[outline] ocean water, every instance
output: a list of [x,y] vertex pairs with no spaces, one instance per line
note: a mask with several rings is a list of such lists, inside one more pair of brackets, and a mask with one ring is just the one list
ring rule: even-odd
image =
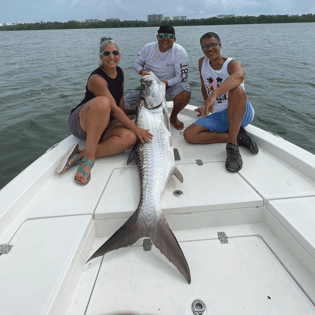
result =
[[[133,70],[133,63],[138,52],[145,44],[156,40],[157,28],[146,28],[59,30],[0,32],[0,137],[1,149],[0,160],[1,166],[0,189],[53,145],[70,135],[67,126],[69,111],[83,99],[87,77],[99,65],[99,41],[102,36],[110,36],[117,42],[122,53],[120,65],[125,70],[125,93],[139,86],[140,76]],[[256,115],[252,124],[256,126],[277,134],[287,140],[315,154],[315,60],[314,55],[315,23],[291,24],[240,25],[214,26],[176,27],[177,42],[185,48],[190,58],[190,69],[188,81],[192,88],[192,97],[190,103],[198,106],[202,105],[198,67],[198,60],[202,55],[199,44],[199,39],[205,32],[214,31],[220,35],[222,43],[222,55],[235,58],[242,62],[246,72],[245,87],[249,98],[255,109]]]

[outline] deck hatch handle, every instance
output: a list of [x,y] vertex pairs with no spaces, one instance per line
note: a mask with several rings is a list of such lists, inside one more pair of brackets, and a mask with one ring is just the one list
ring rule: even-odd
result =
[[177,161],[181,160],[178,149],[176,148],[174,148],[174,155],[175,161]]
[[219,232],[217,233],[218,237],[219,241],[220,239],[221,244],[227,244],[228,242],[228,238],[225,233],[226,232]]
[[151,251],[152,246],[152,242],[151,239],[147,238],[143,240],[143,247],[144,251]]
[[8,254],[11,250],[13,246],[14,245],[4,244],[0,244],[0,255],[4,254]]
[[202,166],[203,165],[203,161],[200,159],[196,159],[196,163],[198,166]]

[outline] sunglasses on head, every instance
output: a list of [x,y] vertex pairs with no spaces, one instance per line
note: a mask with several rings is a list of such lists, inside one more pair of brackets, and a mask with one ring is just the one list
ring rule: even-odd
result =
[[165,39],[163,38],[172,39],[174,38],[174,34],[169,34],[159,33],[158,35],[160,39]]
[[111,53],[115,56],[116,56],[120,55],[120,51],[119,50],[115,50],[111,51],[106,50],[104,51],[99,55],[103,55],[105,57],[109,56]]

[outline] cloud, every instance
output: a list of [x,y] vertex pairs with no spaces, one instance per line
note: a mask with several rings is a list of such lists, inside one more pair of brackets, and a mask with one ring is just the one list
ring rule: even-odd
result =
[[244,1],[241,3],[243,7],[261,7],[263,4],[256,1]]

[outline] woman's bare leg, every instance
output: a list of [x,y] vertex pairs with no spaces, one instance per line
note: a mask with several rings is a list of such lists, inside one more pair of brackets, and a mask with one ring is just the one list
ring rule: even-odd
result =
[[[110,116],[111,108],[109,99],[105,97],[96,97],[87,103],[82,109],[79,114],[80,125],[83,131],[87,134],[86,143],[86,149],[79,152],[79,161],[84,157],[92,161],[94,161],[96,157],[96,153],[100,138],[103,132],[108,125],[109,120]],[[83,184],[87,182],[87,177],[79,172],[76,172],[75,179],[79,181]],[[91,166],[87,166],[82,170],[88,174],[89,174],[91,170]],[[79,165],[81,166],[84,161]]]

